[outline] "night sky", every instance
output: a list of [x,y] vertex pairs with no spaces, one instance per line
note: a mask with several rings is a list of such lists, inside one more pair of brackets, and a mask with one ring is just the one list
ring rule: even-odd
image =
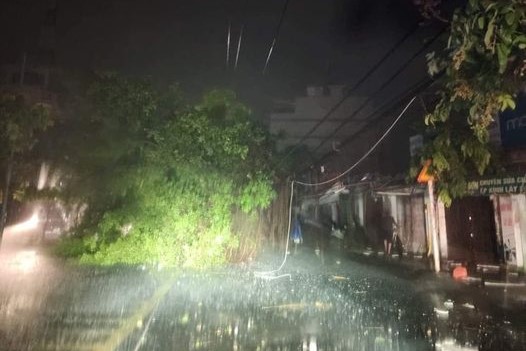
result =
[[[151,77],[156,81],[164,83],[178,81],[191,97],[215,87],[234,87],[242,98],[260,111],[267,110],[272,98],[290,98],[303,92],[307,84],[349,84],[355,81],[421,18],[410,0],[290,0],[277,43],[266,75],[262,74],[266,56],[286,0],[194,0],[190,1],[170,0],[67,0],[58,0],[56,28],[56,64],[62,68],[109,70]],[[2,63],[20,61],[21,52],[33,50],[38,42],[40,25],[46,20],[46,0],[4,0],[0,14],[0,59]],[[366,95],[376,87],[427,39],[434,30],[424,27],[417,32],[363,88],[360,93]],[[230,20],[232,25],[232,51],[235,51],[239,28],[244,24],[245,30],[237,71],[225,68],[227,27]],[[414,76],[425,75],[425,67],[421,59],[407,74]]]

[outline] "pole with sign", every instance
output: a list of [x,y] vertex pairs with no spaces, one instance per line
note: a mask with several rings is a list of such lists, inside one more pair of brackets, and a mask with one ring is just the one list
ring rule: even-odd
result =
[[420,183],[427,183],[428,193],[430,204],[428,211],[430,218],[430,222],[432,238],[432,244],[434,263],[434,268],[436,273],[440,272],[440,261],[439,242],[436,222],[436,213],[434,195],[434,176],[428,172],[431,165],[431,160],[427,160],[424,165],[418,176],[417,181]]

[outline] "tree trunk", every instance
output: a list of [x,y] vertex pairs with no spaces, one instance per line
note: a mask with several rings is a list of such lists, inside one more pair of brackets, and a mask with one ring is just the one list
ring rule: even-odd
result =
[[269,238],[271,247],[283,249],[286,244],[289,214],[290,188],[289,190],[288,184],[282,184],[279,188],[277,198],[273,202],[268,211],[270,216],[269,219]]
[[0,217],[0,246],[1,246],[4,230],[7,218],[7,212],[9,195],[9,191],[11,180],[13,165],[13,159],[11,155],[7,161],[7,165],[5,177],[5,181],[3,190],[2,207]]

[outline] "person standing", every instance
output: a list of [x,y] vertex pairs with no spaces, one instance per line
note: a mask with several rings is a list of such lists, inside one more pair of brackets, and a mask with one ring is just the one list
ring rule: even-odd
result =
[[300,215],[298,214],[297,213],[294,219],[292,227],[291,238],[294,243],[294,252],[296,255],[297,251],[297,247],[298,245],[303,243],[303,235],[301,226]]
[[384,247],[384,253],[386,256],[390,256],[391,252],[393,238],[394,230],[396,230],[397,226],[396,222],[388,211],[384,209],[381,221],[381,229],[383,237]]

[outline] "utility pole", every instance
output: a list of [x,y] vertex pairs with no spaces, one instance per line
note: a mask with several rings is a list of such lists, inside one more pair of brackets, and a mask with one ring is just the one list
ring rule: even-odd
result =
[[430,179],[427,183],[430,205],[428,209],[428,212],[430,216],[430,220],[432,235],[432,240],[433,252],[434,264],[435,272],[440,272],[440,261],[439,242],[437,229],[436,212],[434,194],[434,180]]
[[437,227],[436,211],[434,193],[434,176],[429,173],[429,168],[433,162],[431,160],[427,160],[419,174],[417,179],[418,183],[427,183],[428,194],[429,198],[429,205],[427,213],[429,214],[432,239],[432,244],[434,263],[434,269],[436,273],[440,272],[440,260],[439,241]]

